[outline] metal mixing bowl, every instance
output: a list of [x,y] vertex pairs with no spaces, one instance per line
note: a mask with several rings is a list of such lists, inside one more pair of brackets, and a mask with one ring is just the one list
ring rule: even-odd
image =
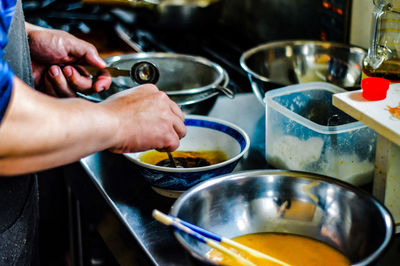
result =
[[[241,235],[259,232],[272,232],[291,233],[305,236],[322,241],[336,248],[349,258],[353,265],[367,265],[376,259],[389,243],[394,231],[393,219],[387,209],[369,194],[351,185],[323,176],[301,172],[295,172],[279,170],[253,170],[235,173],[208,180],[192,188],[183,194],[172,206],[170,214],[223,236],[231,238]],[[177,239],[196,261],[211,264],[204,256],[209,247],[179,231],[174,231]]]
[[291,41],[280,41],[263,44],[244,52],[240,59],[241,67],[247,72],[253,91],[259,100],[264,104],[264,98],[265,92],[271,89],[282,87],[289,85],[314,81],[324,81],[332,83],[347,90],[352,90],[358,88],[361,80],[362,68],[362,62],[366,54],[365,50],[361,48],[339,43],[317,41],[293,40]]

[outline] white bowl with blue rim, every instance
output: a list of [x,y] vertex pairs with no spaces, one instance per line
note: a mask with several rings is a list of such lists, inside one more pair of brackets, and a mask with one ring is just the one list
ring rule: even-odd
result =
[[156,192],[164,196],[176,198],[186,190],[201,182],[209,179],[218,176],[232,172],[240,160],[247,152],[250,146],[250,141],[246,132],[238,126],[226,121],[206,116],[194,115],[187,115],[185,118],[185,124],[187,129],[187,133],[185,137],[181,139],[178,151],[191,151],[220,150],[227,156],[227,160],[219,163],[206,166],[189,168],[176,168],[154,165],[146,163],[140,160],[143,154],[149,151],[134,153],[125,153],[124,155],[137,166],[140,173]]

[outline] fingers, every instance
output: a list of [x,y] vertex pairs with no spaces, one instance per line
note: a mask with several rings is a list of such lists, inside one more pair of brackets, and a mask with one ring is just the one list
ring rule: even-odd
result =
[[106,67],[106,63],[105,62],[99,55],[97,50],[94,46],[90,46],[90,47],[85,56],[86,61],[90,64],[97,67],[102,68]]
[[52,84],[50,80],[48,79],[47,74],[44,79],[44,81],[43,92],[49,95],[56,97],[58,97],[58,95],[54,89]]
[[92,93],[92,84],[93,82],[91,77],[81,75],[74,67],[70,66],[67,66],[63,68],[63,73],[70,89],[74,91],[78,91],[87,94]]
[[45,77],[44,87],[45,85],[44,91],[49,94],[54,96],[65,97],[76,97],[76,92],[80,92],[86,94],[90,94],[94,92],[100,92],[109,88],[111,84],[112,80],[108,72],[101,71],[100,77],[99,75],[94,82],[91,77],[82,74],[75,68],[71,66],[66,66],[62,69],[56,65],[52,65],[49,69]]
[[169,138],[169,140],[165,140],[161,148],[156,148],[157,151],[162,152],[172,152],[176,150],[179,146],[180,142],[180,138],[178,136],[175,131],[171,131],[171,135]]
[[75,95],[74,91],[71,89],[63,73],[62,72],[60,67],[56,65],[52,65],[49,69],[45,77],[45,91],[51,92],[55,92],[57,96],[64,97],[74,97]]
[[175,123],[174,124],[174,129],[177,134],[180,140],[181,139],[184,137],[185,137],[187,130],[186,132],[186,127],[183,122],[183,121],[180,120],[179,122]]
[[156,147],[156,151],[157,150],[161,152],[170,152],[174,151],[179,147],[180,141],[186,134],[186,127],[183,122],[179,119],[178,120],[180,121],[178,121],[172,125],[172,129],[174,129],[169,132],[169,134],[164,134],[165,138],[161,143],[162,146],[159,148]]
[[175,103],[176,102],[171,101],[171,109],[173,113],[177,116],[183,121],[185,120],[184,114],[183,113],[179,106]]
[[109,72],[107,71],[100,71],[100,75],[96,77],[96,80],[93,85],[93,88],[95,92],[100,92],[104,90],[109,90],[107,89],[111,86],[112,80],[112,78]]
[[159,95],[160,93],[160,101],[168,104],[170,112],[165,115],[171,120],[172,126],[176,135],[175,137],[179,139],[183,138],[186,134],[186,128],[184,124],[185,118],[183,113],[180,108],[176,103],[171,100],[165,92],[160,91],[157,89]]
[[186,134],[186,127],[180,117],[179,117],[174,114],[173,116],[169,117],[168,121],[166,121],[167,127],[166,125],[166,129],[163,133],[160,137],[159,136],[160,142],[158,142],[158,146],[154,148],[159,151],[166,152],[166,151],[171,152],[175,150],[179,147],[180,141]]
[[99,75],[94,78],[94,79],[89,76],[89,74],[83,67],[79,66],[74,67],[70,66],[66,66],[63,70],[64,75],[65,75],[70,87],[77,91],[85,94],[89,94],[95,92],[100,92],[109,88],[112,82],[111,74],[107,71],[99,71]]
[[95,46],[83,40],[77,39],[75,38],[76,43],[70,47],[70,53],[73,57],[82,59],[89,64],[95,66],[99,68],[103,68],[107,66],[105,62],[99,55],[97,50]]
[[173,126],[175,133],[176,131],[177,136],[179,139],[183,138],[186,134],[186,127],[184,124],[185,118],[183,113],[179,107],[175,102],[171,101],[170,106],[171,104],[171,110],[175,117],[175,121],[173,121]]

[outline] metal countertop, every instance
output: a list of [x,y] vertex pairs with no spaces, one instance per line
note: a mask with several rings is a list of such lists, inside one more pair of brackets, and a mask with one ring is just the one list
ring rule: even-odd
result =
[[[188,265],[190,260],[187,254],[174,237],[170,228],[154,220],[151,214],[153,209],[159,209],[167,214],[174,200],[156,194],[142,178],[132,163],[122,155],[118,155],[107,151],[103,151],[84,158],[77,163],[64,167],[64,171],[67,182],[89,220],[93,223],[107,245],[117,260],[122,265]],[[265,160],[265,109],[252,93],[243,93],[236,96],[233,100],[223,96],[219,97],[209,116],[226,120],[239,126],[247,132],[250,138],[251,144],[248,156],[242,159],[234,171],[269,168]],[[375,265],[396,265],[400,260],[400,236],[396,235],[387,251]]]

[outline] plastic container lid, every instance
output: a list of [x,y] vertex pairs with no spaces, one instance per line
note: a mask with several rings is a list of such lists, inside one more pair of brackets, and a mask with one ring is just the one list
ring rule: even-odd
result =
[[372,101],[376,101],[385,99],[387,94],[387,90],[389,89],[390,81],[386,79],[377,77],[368,77],[361,80],[362,96],[367,100]]

